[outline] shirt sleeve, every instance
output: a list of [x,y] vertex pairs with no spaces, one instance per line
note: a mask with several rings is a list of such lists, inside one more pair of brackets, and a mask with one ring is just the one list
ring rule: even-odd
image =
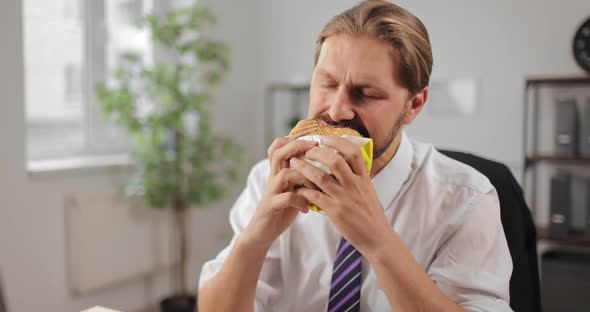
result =
[[[214,259],[207,262],[203,265],[199,281],[199,289],[219,272],[233,247],[237,237],[243,230],[248,223],[258,205],[268,178],[268,161],[262,161],[253,167],[248,176],[247,185],[234,204],[230,212],[229,221],[234,234],[231,241]],[[269,250],[264,261],[258,282],[256,291],[255,306],[255,311],[264,311],[265,306],[271,305],[279,299],[282,282],[280,278],[280,273],[279,240],[276,240]]]
[[499,201],[496,191],[493,189],[471,205],[463,222],[442,247],[439,251],[428,272],[431,278],[444,293],[463,308],[469,311],[512,311],[509,305],[509,283],[512,272],[512,262],[500,217],[500,210]]

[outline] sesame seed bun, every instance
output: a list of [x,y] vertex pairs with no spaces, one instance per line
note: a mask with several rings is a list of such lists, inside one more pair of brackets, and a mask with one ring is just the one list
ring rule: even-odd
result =
[[350,128],[334,127],[329,126],[322,123],[314,119],[308,119],[299,121],[295,127],[289,132],[288,138],[295,139],[303,136],[310,135],[326,135],[341,136],[346,135],[362,137],[360,133],[355,130]]

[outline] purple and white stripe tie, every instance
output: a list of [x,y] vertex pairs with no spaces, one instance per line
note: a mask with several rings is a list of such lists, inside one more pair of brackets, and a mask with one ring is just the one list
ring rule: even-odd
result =
[[335,258],[330,291],[328,307],[328,312],[358,312],[360,304],[361,274],[361,266],[362,256],[352,245],[342,238]]

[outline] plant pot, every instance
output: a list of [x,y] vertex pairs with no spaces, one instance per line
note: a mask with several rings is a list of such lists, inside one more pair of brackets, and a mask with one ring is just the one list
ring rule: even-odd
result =
[[193,295],[174,295],[163,299],[160,303],[160,312],[196,312],[196,297]]

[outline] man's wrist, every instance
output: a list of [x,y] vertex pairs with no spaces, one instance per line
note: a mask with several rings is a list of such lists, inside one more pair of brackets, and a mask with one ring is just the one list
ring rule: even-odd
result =
[[378,243],[373,245],[373,247],[364,254],[363,254],[372,266],[381,265],[388,263],[391,259],[395,257],[396,251],[400,249],[400,244],[404,244],[403,243],[397,234],[393,229],[389,228],[386,232],[385,230]]
[[254,252],[259,253],[266,255],[272,244],[272,242],[270,243],[262,241],[256,238],[256,236],[246,230],[240,233],[236,239],[235,248],[240,251],[244,251],[250,253]]

